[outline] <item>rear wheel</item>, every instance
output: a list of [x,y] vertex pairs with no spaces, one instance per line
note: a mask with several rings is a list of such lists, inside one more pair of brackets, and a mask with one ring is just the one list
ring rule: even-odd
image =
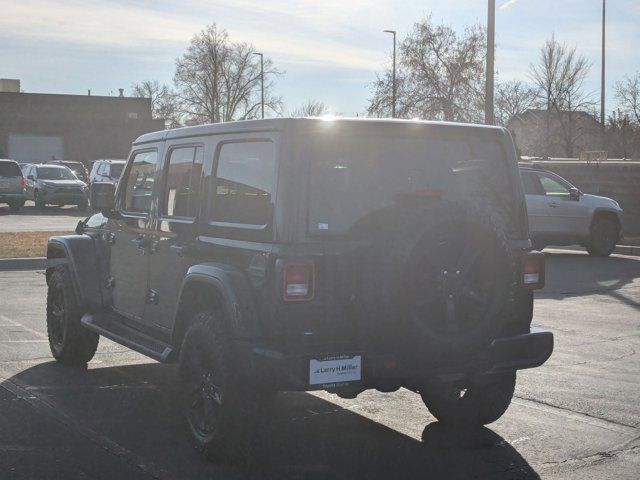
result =
[[82,312],[79,306],[73,287],[71,279],[66,266],[62,265],[55,268],[48,281],[47,306],[47,331],[51,351],[55,359],[62,364],[78,366],[86,365],[93,357],[96,351],[99,339],[99,335],[83,327],[80,323]]
[[38,190],[34,190],[34,199],[35,207],[39,209],[43,209],[45,207],[45,203],[43,198]]
[[180,356],[180,370],[183,394],[183,405],[188,428],[195,447],[208,457],[214,460],[235,463],[241,462],[247,459],[251,451],[251,443],[258,412],[257,391],[247,384],[247,380],[240,373],[232,339],[225,327],[224,320],[212,311],[197,314],[193,319],[182,344]]
[[9,204],[10,210],[17,213],[24,204],[24,200],[12,200],[14,201],[10,201]]
[[77,208],[80,210],[86,210],[88,207],[88,200],[84,199],[85,200],[82,200],[78,203]]
[[606,257],[610,255],[614,250],[619,237],[619,228],[617,223],[613,220],[609,218],[597,218],[594,222],[591,229],[591,236],[586,248],[590,255],[595,256]]
[[510,405],[514,392],[516,380],[515,372],[496,377],[489,382],[481,384],[446,384],[435,382],[427,385],[421,393],[423,401],[432,414],[444,425],[459,427],[475,427],[492,423],[501,417]]

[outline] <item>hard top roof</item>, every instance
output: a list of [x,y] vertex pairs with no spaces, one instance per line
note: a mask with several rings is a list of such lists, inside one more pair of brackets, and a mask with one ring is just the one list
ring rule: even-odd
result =
[[137,138],[133,144],[137,144],[186,137],[209,135],[228,133],[255,132],[279,130],[294,125],[307,125],[334,122],[338,124],[350,124],[355,125],[359,124],[382,125],[427,125],[455,129],[468,129],[472,130],[487,129],[506,132],[504,128],[488,125],[435,121],[401,119],[355,118],[325,116],[327,117],[283,118],[248,120],[201,125],[147,133]]

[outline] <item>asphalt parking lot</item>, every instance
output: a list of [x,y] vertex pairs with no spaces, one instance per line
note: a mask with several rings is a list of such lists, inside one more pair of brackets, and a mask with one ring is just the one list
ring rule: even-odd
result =
[[354,400],[344,400],[329,394],[288,393],[279,395],[271,410],[271,423],[255,434],[265,441],[251,464],[241,468],[219,466],[203,461],[189,445],[180,417],[175,367],[157,364],[104,339],[88,370],[67,369],[51,361],[44,323],[45,282],[42,272],[0,272],[0,479],[120,478],[125,479],[283,478],[306,479],[389,478],[478,478],[637,479],[640,471],[640,288],[640,257],[591,258],[581,253],[563,253],[551,250],[548,256],[548,285],[537,297],[534,324],[555,331],[557,349],[544,367],[519,373],[516,396],[505,416],[487,428],[475,431],[448,431],[440,427],[415,394],[404,390],[389,394],[367,391]]
[[79,221],[87,216],[87,210],[81,210],[73,206],[58,207],[54,206],[48,206],[43,209],[36,209],[32,201],[27,201],[22,209],[17,213],[11,212],[8,206],[4,204],[0,204],[0,232],[23,232],[46,231],[73,231]]

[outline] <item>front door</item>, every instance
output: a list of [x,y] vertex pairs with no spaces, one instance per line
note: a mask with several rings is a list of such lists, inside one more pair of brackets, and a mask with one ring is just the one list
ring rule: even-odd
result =
[[153,250],[152,233],[152,219],[151,210],[158,153],[156,149],[134,152],[128,169],[123,178],[125,183],[118,190],[116,205],[120,218],[109,222],[113,242],[110,260],[110,274],[113,287],[113,297],[114,309],[119,313],[135,321],[140,321],[143,316],[148,293],[148,274],[150,254]]
[[170,331],[174,319],[181,285],[188,268],[195,263],[195,240],[200,203],[204,149],[202,144],[176,145],[167,145],[163,169],[161,194],[159,192],[158,220],[154,238],[155,250],[151,257],[149,283],[149,288],[153,300],[147,304],[145,314],[145,324],[150,327],[160,327]]

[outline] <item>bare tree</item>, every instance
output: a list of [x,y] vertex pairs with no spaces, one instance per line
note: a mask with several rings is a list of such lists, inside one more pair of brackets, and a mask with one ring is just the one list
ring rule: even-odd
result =
[[[176,70],[174,78],[183,113],[188,116],[190,123],[210,123],[257,118],[260,114],[261,98],[260,91],[261,81],[260,60],[254,55],[255,49],[252,44],[231,42],[226,31],[213,24],[193,36],[189,47],[182,57],[176,60]],[[273,94],[274,78],[282,73],[274,67],[270,58],[264,57],[264,77],[265,109],[269,109],[276,114],[280,111],[282,100]]]
[[511,119],[517,115],[521,115],[529,109],[535,106],[536,94],[535,89],[519,80],[511,80],[513,81],[497,82],[495,93],[495,104],[496,120],[499,125],[506,126]]
[[538,63],[530,65],[530,75],[537,89],[537,97],[541,104],[546,106],[545,125],[546,146],[551,146],[554,142],[559,144],[567,157],[573,157],[580,138],[593,133],[589,122],[583,121],[585,112],[591,114],[595,107],[592,93],[584,91],[584,82],[591,68],[591,62],[583,55],[578,55],[576,49],[557,42],[553,36],[541,47]]
[[630,116],[636,124],[640,124],[640,72],[636,72],[635,76],[625,76],[623,80],[616,82],[614,87],[615,91],[615,95],[618,102],[619,109],[624,113]]
[[291,117],[298,117],[321,116],[327,114],[328,108],[323,102],[313,99],[308,99],[305,104],[296,109],[291,112]]
[[160,83],[156,80],[147,80],[131,85],[131,94],[133,97],[150,98],[151,102],[152,114],[154,118],[161,118],[165,120],[165,128],[177,128],[181,126],[181,118],[179,104],[175,92],[166,85]]
[[[442,24],[436,26],[430,17],[415,24],[413,30],[402,42],[400,48],[399,68],[397,70],[397,116],[439,119],[453,121],[482,122],[484,105],[484,65],[486,50],[486,35],[483,27],[476,25],[466,28],[462,34],[458,34],[449,26]],[[388,68],[373,84],[373,97],[368,108],[369,114],[387,116],[390,112],[392,75]]]

